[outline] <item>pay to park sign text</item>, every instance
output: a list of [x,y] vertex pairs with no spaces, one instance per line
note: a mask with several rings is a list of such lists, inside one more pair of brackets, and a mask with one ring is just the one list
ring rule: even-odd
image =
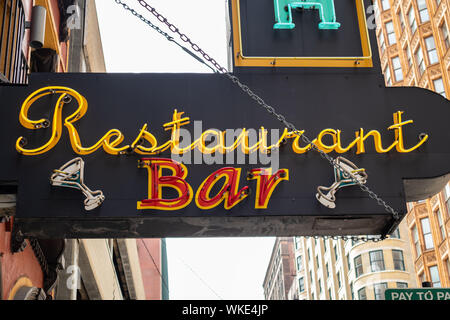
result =
[[419,289],[387,289],[385,292],[385,299],[388,300],[450,300],[450,289],[440,288],[423,288]]

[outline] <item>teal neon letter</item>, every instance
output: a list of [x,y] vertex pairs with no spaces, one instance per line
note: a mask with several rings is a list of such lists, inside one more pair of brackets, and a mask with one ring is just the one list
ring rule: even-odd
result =
[[337,29],[340,27],[340,23],[336,22],[336,17],[334,4],[334,0],[274,0],[275,14],[275,18],[276,22],[273,28],[276,29],[293,29],[295,25],[292,18],[292,9],[300,8],[307,9],[315,9],[319,10],[319,14],[321,21],[319,24],[319,29]]

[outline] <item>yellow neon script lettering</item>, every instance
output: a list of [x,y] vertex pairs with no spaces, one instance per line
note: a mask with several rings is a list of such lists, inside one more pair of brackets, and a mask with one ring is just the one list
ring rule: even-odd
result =
[[[143,155],[157,155],[169,149],[173,154],[184,154],[196,148],[204,154],[212,154],[217,152],[224,154],[233,151],[238,148],[245,154],[259,151],[263,153],[267,153],[292,139],[292,149],[294,153],[301,154],[308,152],[312,147],[311,143],[304,146],[300,146],[301,138],[305,131],[290,132],[286,128],[276,143],[269,146],[267,137],[268,131],[262,126],[259,131],[259,136],[253,145],[249,145],[249,130],[244,128],[234,137],[234,141],[227,147],[226,131],[222,131],[210,129],[203,132],[197,140],[184,147],[180,147],[180,128],[190,123],[190,117],[183,117],[184,113],[174,110],[171,121],[163,125],[164,131],[171,131],[171,137],[163,144],[159,145],[154,135],[148,131],[148,124],[143,125],[134,141],[129,145],[120,146],[124,139],[122,132],[117,129],[111,129],[105,134],[93,145],[89,147],[83,147],[74,123],[81,119],[87,112],[88,104],[85,98],[75,90],[66,87],[50,86],[35,91],[26,99],[22,105],[19,117],[20,123],[27,129],[35,130],[52,126],[51,138],[40,147],[25,149],[26,141],[25,137],[19,137],[16,142],[16,148],[19,153],[26,155],[38,155],[49,151],[58,143],[62,134],[62,123],[67,128],[72,147],[75,153],[82,155],[90,154],[103,147],[104,151],[110,154],[115,155],[132,152]],[[413,120],[402,121],[402,110],[393,114],[394,124],[387,128],[395,131],[395,141],[385,149],[382,144],[381,133],[375,129],[366,133],[362,127],[355,134],[355,139],[346,146],[342,145],[342,131],[330,128],[322,130],[312,142],[321,150],[327,153],[334,151],[338,153],[346,153],[355,148],[356,154],[365,153],[365,141],[372,136],[374,145],[377,153],[387,153],[395,147],[397,152],[402,153],[412,152],[421,146],[428,140],[429,136],[425,134],[414,147],[407,149],[405,146],[403,126],[413,123]],[[28,118],[29,109],[38,99],[51,94],[59,94],[55,107],[51,123],[48,119],[32,120]],[[78,105],[77,111],[62,120],[62,110],[68,97],[74,98]],[[206,137],[214,137],[214,146],[207,146]],[[326,144],[323,139],[327,136],[331,136],[332,144]]]
[[[106,152],[115,155],[124,150],[128,149],[129,145],[121,148],[115,148],[123,141],[124,137],[122,133],[116,129],[109,130],[97,143],[90,147],[86,148],[82,146],[78,133],[73,124],[84,116],[87,110],[88,105],[86,99],[80,94],[72,89],[64,87],[53,86],[40,89],[31,94],[23,103],[19,117],[20,123],[26,128],[34,130],[45,128],[46,119],[32,120],[28,118],[28,112],[32,104],[39,99],[50,94],[61,94],[57,101],[53,117],[52,128],[52,133],[49,141],[40,147],[32,149],[28,149],[24,148],[26,139],[20,136],[16,142],[16,150],[20,153],[26,155],[35,155],[42,154],[52,149],[58,143],[62,133],[62,110],[65,103],[65,97],[74,97],[78,104],[77,110],[72,114],[64,119],[64,125],[68,130],[71,144],[74,151],[78,154],[83,155],[93,153],[102,146]],[[112,141],[109,140],[114,137],[116,138]]]

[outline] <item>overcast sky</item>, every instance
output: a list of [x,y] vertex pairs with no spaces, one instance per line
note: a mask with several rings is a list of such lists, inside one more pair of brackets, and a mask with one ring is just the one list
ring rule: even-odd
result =
[[[275,237],[267,238],[227,238],[167,239],[170,299],[264,299],[262,285]],[[211,71],[125,10],[113,0],[96,0],[106,64],[107,72],[190,72],[203,73]],[[227,67],[225,23],[225,0],[148,0],[150,4],[177,26],[206,52],[223,66]],[[134,0],[123,0],[128,4],[156,24],[157,20]]]

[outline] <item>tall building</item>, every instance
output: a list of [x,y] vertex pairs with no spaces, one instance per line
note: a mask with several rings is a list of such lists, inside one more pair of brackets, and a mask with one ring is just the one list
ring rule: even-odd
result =
[[408,229],[404,220],[397,230],[390,238],[380,242],[361,242],[316,238],[294,237],[295,253],[296,275],[290,297],[294,299],[305,300],[377,300],[384,299],[384,289],[391,288],[407,288],[416,287],[416,280],[408,237]]
[[275,241],[270,260],[263,283],[264,295],[266,300],[286,300],[288,297],[290,288],[295,277],[294,254],[293,239],[290,237],[277,237]]
[[[446,0],[374,0],[377,25],[377,34],[382,68],[387,86],[416,86],[432,90],[448,99],[450,95],[450,36],[449,32],[450,20],[450,2]],[[414,260],[418,283],[431,282],[435,286],[450,286],[449,271],[449,245],[448,236],[450,228],[449,209],[448,199],[450,195],[448,183],[444,190],[431,198],[408,204],[408,213],[405,218],[409,229],[410,239],[414,254]]]
[[[379,243],[319,239],[295,237],[296,278],[289,292],[289,299],[350,299],[355,300],[384,299],[384,288],[397,288],[420,287],[427,281],[434,287],[450,287],[449,237],[450,225],[450,183],[443,190],[431,198],[408,204],[408,212],[396,231],[390,238]],[[374,0],[376,27],[382,70],[387,86],[416,86],[432,90],[446,98],[450,95],[450,40],[449,31],[450,13],[449,0]]]
[[449,0],[374,0],[377,34],[382,69],[387,86],[416,86],[429,89],[438,93],[445,97],[450,97],[450,76],[449,72],[450,66],[450,36],[449,32],[450,18]]
[[426,282],[430,282],[433,287],[450,287],[450,263],[449,254],[450,242],[449,238],[450,234],[450,183],[448,183],[443,191],[428,199],[416,202],[408,203],[408,213],[405,219],[407,223],[409,230],[417,279],[418,283]]

